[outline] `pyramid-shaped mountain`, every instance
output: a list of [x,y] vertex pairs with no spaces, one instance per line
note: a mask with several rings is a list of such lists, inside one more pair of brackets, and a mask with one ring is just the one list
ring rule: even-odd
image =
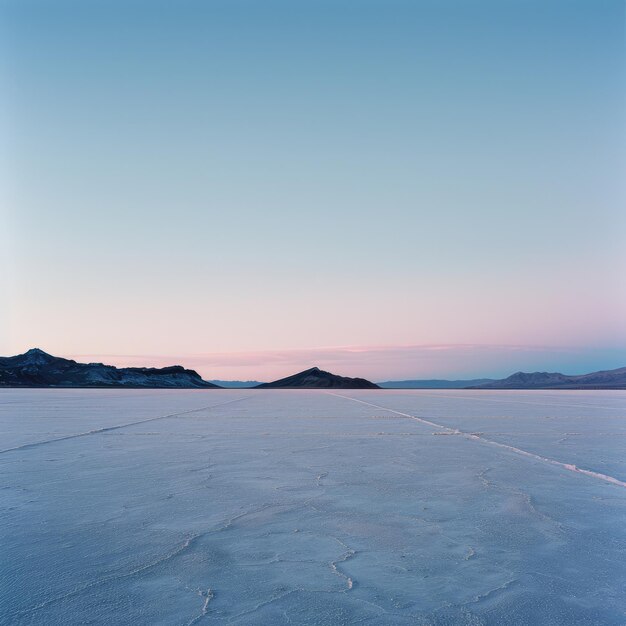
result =
[[255,388],[289,388],[312,389],[323,389],[327,388],[342,389],[379,389],[378,385],[362,378],[353,378],[340,376],[314,367],[282,379],[273,382],[260,384]]

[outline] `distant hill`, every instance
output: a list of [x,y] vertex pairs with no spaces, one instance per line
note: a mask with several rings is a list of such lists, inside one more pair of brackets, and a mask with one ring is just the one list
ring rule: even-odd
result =
[[377,383],[381,388],[394,389],[453,389],[466,388],[486,384],[494,381],[494,379],[486,379],[454,380],[435,379],[427,380],[414,380],[392,381],[381,382]]
[[353,378],[340,376],[321,370],[317,366],[288,377],[273,382],[260,384],[256,388],[260,389],[267,388],[325,388],[348,389],[379,389],[378,385],[362,378]]
[[253,388],[263,384],[261,381],[237,381],[215,380],[210,380],[210,382],[222,388]]
[[626,389],[626,367],[603,371],[580,375],[565,375],[560,373],[538,372],[527,373],[523,372],[518,372],[504,379],[471,387],[475,389]]
[[0,357],[0,387],[71,387],[86,388],[90,387],[168,388],[219,388],[214,384],[203,380],[197,372],[178,366],[159,368],[142,368],[136,367],[118,368],[100,363],[79,363],[73,360],[53,356],[35,347],[23,354],[11,357]]

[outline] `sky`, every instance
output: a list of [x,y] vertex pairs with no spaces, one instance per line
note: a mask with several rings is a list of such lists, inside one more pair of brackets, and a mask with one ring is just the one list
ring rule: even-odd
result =
[[625,4],[620,0],[500,0],[496,1],[302,0],[178,0],[0,0],[0,354],[15,354],[35,346],[61,356],[132,365],[184,364],[208,378],[272,379],[315,365],[372,379],[503,376],[520,369],[575,373],[626,366],[625,46]]

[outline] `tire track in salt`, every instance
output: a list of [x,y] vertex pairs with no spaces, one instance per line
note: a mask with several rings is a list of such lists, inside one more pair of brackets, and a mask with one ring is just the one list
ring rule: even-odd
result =
[[438,429],[447,434],[460,436],[466,439],[494,446],[517,454],[523,456],[576,473],[600,480],[626,489],[626,482],[618,479],[612,476],[578,467],[574,464],[566,463],[549,457],[545,457],[507,444],[501,443],[478,434],[468,432],[447,426],[442,425],[414,415],[402,412],[348,396],[332,392],[325,392],[328,394],[399,415]]
[[140,424],[146,423],[169,418],[178,417],[205,410],[248,399],[253,396],[246,396],[219,403],[188,410],[144,419],[122,424],[72,434],[50,439],[38,441],[0,450],[0,455],[11,452],[33,448],[52,443],[64,441],[117,430]]

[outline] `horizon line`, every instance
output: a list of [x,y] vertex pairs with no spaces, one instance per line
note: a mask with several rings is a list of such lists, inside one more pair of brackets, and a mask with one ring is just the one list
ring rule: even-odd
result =
[[[250,381],[264,382],[279,379],[291,373],[302,371],[314,366],[348,376],[357,376],[380,382],[419,380],[471,380],[483,378],[500,379],[519,371],[563,372],[573,375],[621,368],[626,361],[626,349],[611,347],[523,345],[515,344],[430,344],[360,346],[331,346],[303,349],[259,350],[228,352],[198,352],[176,356],[159,354],[74,352],[55,351],[66,358],[111,364],[117,367],[162,367],[178,365],[199,371],[203,379],[241,382]],[[574,363],[567,363],[560,357],[577,357]],[[255,373],[259,370],[266,370],[260,376]],[[600,351],[592,360],[590,354]],[[602,354],[608,350],[611,358]]]

